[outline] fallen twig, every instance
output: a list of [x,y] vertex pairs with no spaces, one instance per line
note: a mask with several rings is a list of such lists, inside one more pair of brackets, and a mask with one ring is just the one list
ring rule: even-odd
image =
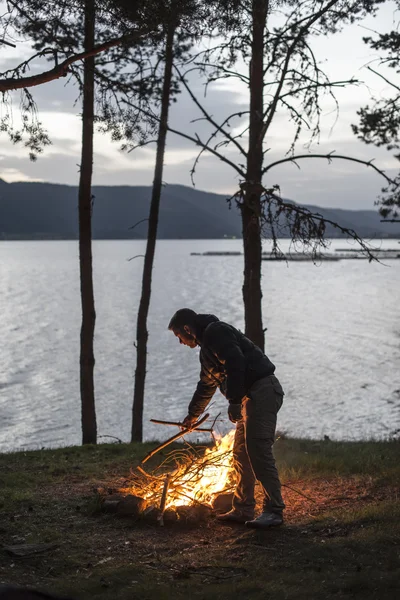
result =
[[314,503],[318,503],[314,499],[300,491],[295,488],[292,487],[287,484],[282,484],[282,487],[286,487],[296,493],[300,495]]

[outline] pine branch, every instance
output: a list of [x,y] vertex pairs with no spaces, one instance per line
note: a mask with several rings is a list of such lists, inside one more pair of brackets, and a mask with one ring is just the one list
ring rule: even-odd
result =
[[[355,230],[344,227],[338,223],[320,214],[311,211],[305,207],[299,205],[286,202],[271,189],[263,188],[265,196],[264,204],[267,203],[268,216],[266,219],[266,223],[271,226],[274,221],[270,208],[272,201],[276,203],[278,207],[277,216],[283,213],[289,218],[294,213],[298,218],[298,222],[294,224],[299,226],[299,221],[304,222],[309,227],[316,222],[320,223],[322,235],[324,234],[325,226],[329,224],[351,238],[359,244],[368,257],[370,262],[375,261],[380,262],[378,258],[372,253],[371,249],[357,233]],[[273,233],[274,244],[277,240]],[[293,231],[290,236],[294,239]],[[303,244],[307,238],[303,237]],[[308,240],[311,236],[308,233]]]
[[328,5],[316,13],[309,17],[307,23],[301,27],[298,33],[289,47],[286,56],[282,70],[280,80],[272,102],[269,107],[268,116],[264,124],[261,137],[262,142],[270,126],[275,114],[278,104],[291,59],[295,51],[297,45],[306,31],[335,4],[337,3],[337,0],[331,0]]
[[184,76],[180,73],[179,69],[175,65],[175,70],[176,70],[181,81],[193,101],[200,110],[204,116],[206,120],[214,126],[218,132],[220,132],[232,143],[237,147],[239,151],[243,156],[247,158],[247,153],[241,145],[229,132],[216,122],[210,114],[206,110],[196,97],[185,80]]
[[296,89],[292,90],[281,95],[279,99],[281,100],[287,96],[294,96],[299,93],[307,90],[323,88],[344,87],[351,85],[356,85],[361,82],[353,78],[351,79],[342,81],[330,82],[331,81],[323,82],[312,82],[311,78],[306,78],[310,80],[310,83],[306,85]]
[[397,90],[400,91],[400,87],[396,85],[391,81],[385,77],[380,73],[369,66],[367,66],[367,69],[379,77],[384,81]]
[[11,47],[16,48],[16,44],[11,43],[3,39],[4,40],[0,40],[0,44],[4,44]]
[[70,66],[76,62],[99,54],[111,48],[126,42],[135,42],[144,35],[145,31],[138,31],[130,35],[112,39],[96,46],[92,50],[72,55],[61,63],[50,70],[33,76],[19,78],[13,77],[0,80],[0,92],[5,92],[13,90],[22,89],[37,86],[64,77],[68,74]]
[[275,166],[292,161],[295,165],[297,160],[308,158],[325,158],[330,162],[334,159],[346,160],[362,164],[373,169],[380,175],[384,177],[389,184],[393,184],[395,182],[386,175],[384,171],[375,166],[372,162],[343,155],[339,155],[332,153],[324,154],[312,154],[296,155],[283,159],[274,162],[265,167],[263,171],[263,175]]
[[[233,162],[226,158],[225,156],[203,142],[198,135],[192,136],[183,132],[168,126],[168,131],[186,139],[192,142],[197,146],[201,147],[215,156],[220,160],[230,166],[244,179],[246,178],[245,172],[238,166]],[[159,121],[158,117],[149,111],[138,106],[123,98],[122,102],[133,108],[145,116],[149,118],[154,120]]]

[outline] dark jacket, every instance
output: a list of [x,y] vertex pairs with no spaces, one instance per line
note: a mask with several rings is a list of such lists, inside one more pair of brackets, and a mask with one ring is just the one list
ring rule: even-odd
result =
[[241,332],[232,326],[219,320],[213,315],[197,315],[196,338],[201,348],[200,355],[201,369],[200,378],[195,392],[189,406],[189,415],[197,417],[203,413],[218,387],[230,403],[239,404],[255,382],[274,373],[275,367],[265,354]]

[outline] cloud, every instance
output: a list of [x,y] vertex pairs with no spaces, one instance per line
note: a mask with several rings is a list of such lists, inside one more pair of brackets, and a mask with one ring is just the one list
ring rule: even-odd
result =
[[7,167],[0,169],[1,174],[1,178],[10,183],[14,182],[33,181],[44,181],[41,179],[34,179],[16,168],[10,167]]
[[[265,178],[265,185],[279,184],[282,195],[298,202],[337,207],[372,208],[384,182],[372,169],[352,162],[337,160],[329,164],[327,159],[310,159],[298,161],[300,169],[290,162],[276,167]],[[53,145],[36,163],[31,163],[23,152],[18,156],[13,152],[7,151],[4,143],[0,166],[0,176],[8,181],[23,180],[42,180],[77,185],[79,178],[80,144],[76,141],[59,137]],[[94,183],[98,185],[151,185],[154,171],[154,148],[146,147],[125,155],[104,136],[97,135],[95,142]],[[198,164],[195,175],[196,188],[231,195],[238,189],[239,178],[231,168],[205,152]],[[167,182],[191,185],[190,174],[198,149],[178,148],[172,144],[167,151],[163,180]],[[384,149],[367,146],[354,138],[349,140],[342,140],[337,144],[322,145],[314,149],[317,153],[326,153],[335,149],[339,152],[369,160],[375,156],[377,165],[387,169],[397,167],[396,161]],[[275,148],[267,156],[269,162],[274,162],[284,157],[282,152]]]

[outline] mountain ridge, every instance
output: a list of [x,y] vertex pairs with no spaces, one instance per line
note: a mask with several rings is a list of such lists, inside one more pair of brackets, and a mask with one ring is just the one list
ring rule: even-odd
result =
[[[0,239],[78,239],[78,187],[69,185],[41,182],[16,182],[8,183],[0,179]],[[241,237],[241,220],[238,208],[233,205],[229,208],[226,195],[216,194],[177,184],[168,184],[163,187],[158,232],[159,239],[218,239],[226,237]],[[94,205],[93,212],[93,239],[145,239],[147,234],[147,223],[151,194],[151,186],[93,186]],[[328,208],[310,205],[301,205],[350,229],[354,229],[362,237],[400,237],[400,224],[381,223],[378,211]],[[327,225],[327,237],[342,237],[334,227]]]

